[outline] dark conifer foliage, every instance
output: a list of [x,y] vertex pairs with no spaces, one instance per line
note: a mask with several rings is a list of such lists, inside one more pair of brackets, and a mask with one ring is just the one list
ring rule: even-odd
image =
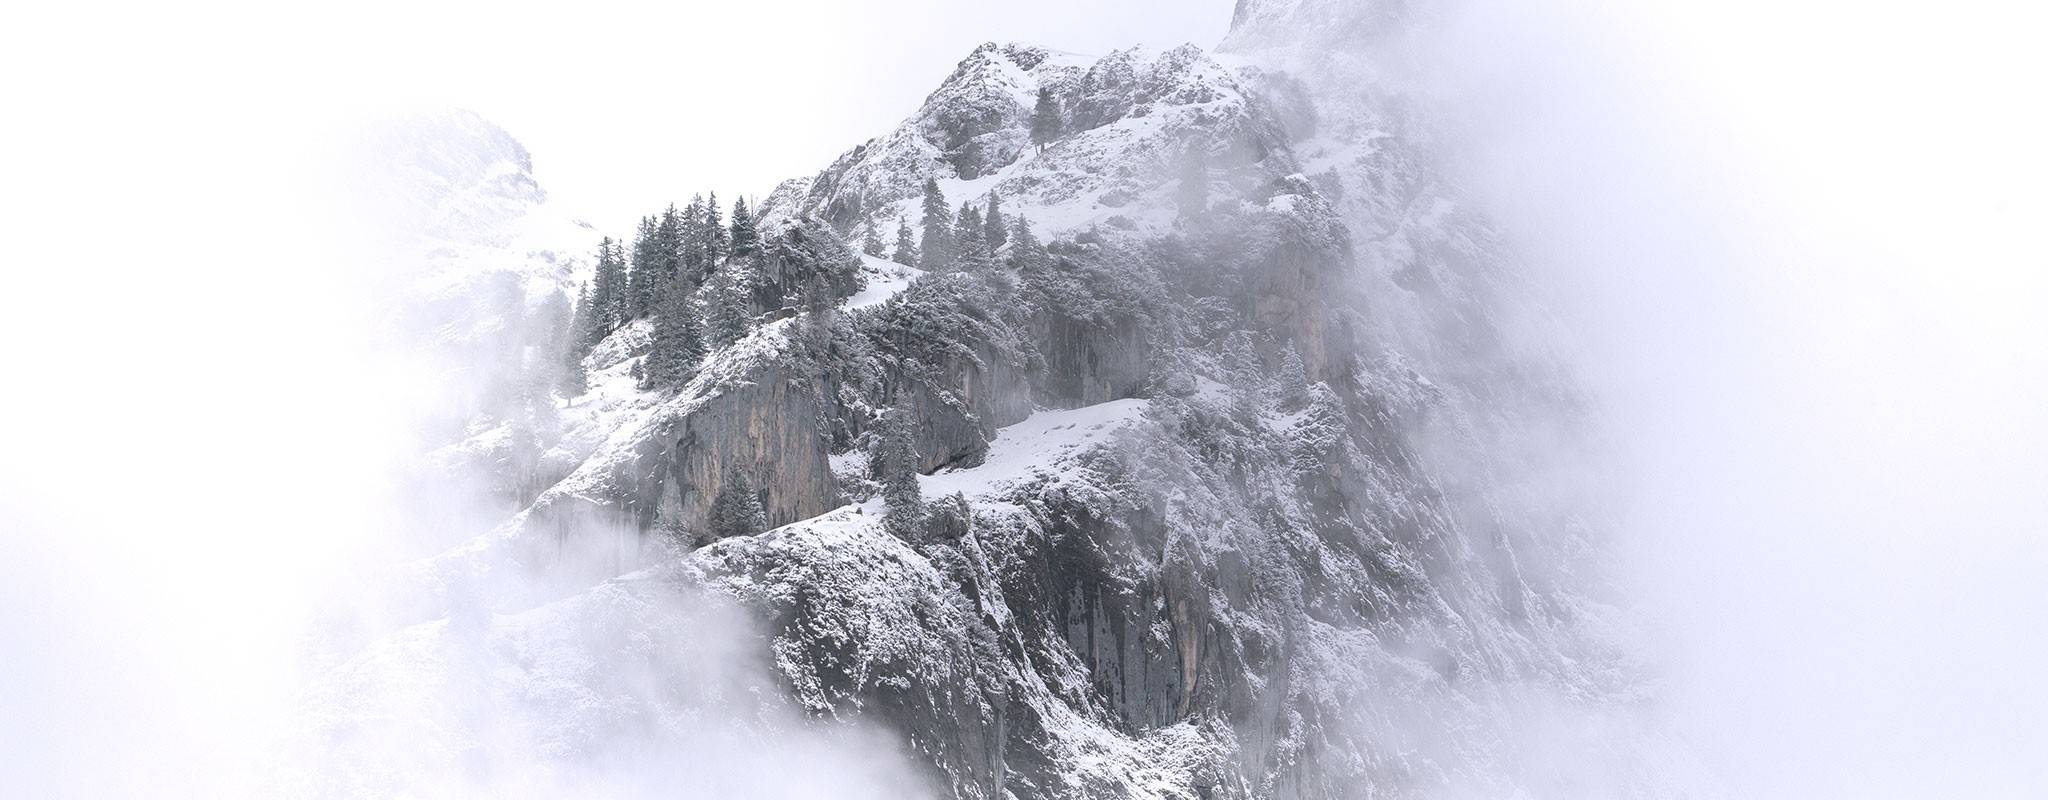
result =
[[935,179],[927,179],[924,189],[923,202],[922,238],[919,247],[921,267],[928,271],[942,271],[952,267],[954,259],[953,226],[953,210]]
[[985,222],[978,209],[971,205],[963,205],[959,213],[954,230],[954,239],[956,251],[954,267],[960,271],[978,273],[987,271],[993,264],[992,249],[987,240]]
[[588,376],[583,363],[593,345],[593,323],[589,287],[581,287],[574,305],[567,340],[561,354],[562,362],[561,380],[558,387],[564,397],[569,398],[579,397],[588,390]]
[[900,537],[909,538],[917,532],[922,515],[921,489],[917,468],[918,459],[913,436],[911,413],[907,408],[898,407],[886,411],[878,421],[875,442],[870,454],[870,474],[880,485],[889,512],[884,523],[891,532]]
[[730,252],[733,259],[742,259],[759,254],[760,239],[754,220],[743,197],[735,202],[731,217],[730,232]]
[[690,291],[702,286],[711,270],[713,262],[706,225],[707,207],[702,195],[696,195],[680,214],[679,229],[679,247],[682,258],[680,274],[681,285]]
[[753,327],[751,288],[734,269],[724,269],[714,275],[707,291],[706,334],[714,348],[725,347],[745,337]]
[[651,313],[658,288],[663,282],[659,274],[663,265],[656,219],[652,217],[642,217],[631,251],[631,261],[628,277],[626,320],[644,317]]
[[1043,272],[1050,265],[1050,255],[1045,246],[1038,238],[1026,217],[1018,216],[1012,226],[1009,236],[1010,251],[1008,261],[1010,267],[1028,278]]
[[705,341],[700,309],[691,293],[678,290],[669,293],[654,315],[653,340],[643,369],[642,388],[658,389],[671,388],[682,385],[696,369],[705,354]]
[[729,232],[726,228],[718,202],[717,195],[713,191],[706,203],[703,220],[704,232],[704,242],[707,272],[717,271],[729,250]]
[[715,540],[759,534],[768,528],[767,516],[760,497],[745,470],[728,467],[726,480],[713,502],[710,515],[711,536]]
[[999,193],[991,191],[984,222],[985,240],[991,252],[999,250],[1008,242],[1008,226],[1001,209],[1001,199]]
[[873,258],[888,258],[887,246],[880,234],[879,225],[870,225],[865,232],[862,241],[862,253]]
[[917,266],[920,262],[920,256],[914,232],[905,220],[899,220],[895,246],[890,259],[896,263],[906,266]]
[[625,257],[620,244],[607,236],[600,244],[599,256],[589,300],[591,310],[588,346],[593,346],[629,321],[629,301]]
[[1059,138],[1064,131],[1065,124],[1058,99],[1050,88],[1041,88],[1038,94],[1031,124],[1031,140],[1041,153],[1046,146]]
[[656,250],[659,261],[658,279],[654,294],[650,298],[650,314],[662,303],[684,275],[684,233],[685,221],[680,211],[672,204],[663,211],[656,228]]

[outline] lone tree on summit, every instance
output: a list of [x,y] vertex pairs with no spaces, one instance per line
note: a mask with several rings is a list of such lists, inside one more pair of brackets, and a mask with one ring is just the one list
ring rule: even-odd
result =
[[1031,140],[1040,153],[1048,145],[1059,138],[1064,128],[1059,102],[1050,88],[1041,88],[1038,95],[1031,125]]

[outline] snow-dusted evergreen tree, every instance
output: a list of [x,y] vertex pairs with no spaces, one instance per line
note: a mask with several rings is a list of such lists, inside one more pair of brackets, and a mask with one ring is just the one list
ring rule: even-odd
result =
[[736,269],[723,269],[713,277],[706,301],[706,334],[713,347],[722,348],[742,339],[751,331],[753,324],[751,291]]
[[730,224],[730,250],[732,258],[741,259],[757,255],[760,249],[760,241],[753,217],[743,197],[735,201]]
[[656,226],[657,253],[659,260],[658,281],[650,298],[650,313],[654,313],[666,299],[684,273],[684,219],[681,212],[671,203],[663,212]]
[[954,260],[953,231],[953,210],[935,179],[927,179],[924,188],[922,207],[923,212],[922,237],[919,245],[920,265],[924,270],[937,272],[951,268]]
[[629,318],[627,314],[629,302],[626,269],[620,245],[607,236],[602,241],[589,301],[591,311],[588,346],[593,346],[625,323]]
[[1257,418],[1266,407],[1266,389],[1263,366],[1254,341],[1250,333],[1240,330],[1229,334],[1224,343],[1221,362],[1224,381],[1229,388],[1233,413],[1246,422]]
[[1038,94],[1031,123],[1031,140],[1040,152],[1060,137],[1064,130],[1065,125],[1058,99],[1050,88],[1041,88]]
[[658,288],[666,282],[659,276],[664,263],[660,253],[660,241],[655,217],[642,217],[633,245],[628,280],[627,320],[643,318],[652,312]]
[[903,538],[913,537],[919,529],[922,516],[921,488],[918,479],[918,461],[909,408],[897,407],[886,411],[878,421],[873,447],[870,453],[870,474],[879,483],[888,510],[885,524],[892,533]]
[[895,245],[891,258],[894,262],[906,266],[917,266],[920,262],[920,257],[914,233],[907,221],[899,219],[899,226],[897,233]]
[[1010,249],[1008,261],[1011,268],[1028,277],[1038,274],[1050,266],[1050,254],[1035,233],[1026,217],[1018,216],[1013,224],[1009,235]]
[[710,512],[710,531],[714,540],[754,535],[765,531],[769,524],[761,500],[745,470],[728,467],[727,472],[729,477],[714,499]]
[[999,193],[991,191],[984,222],[984,239],[991,252],[998,251],[1007,243],[1008,235],[1007,222],[1001,210],[1001,199]]
[[1291,342],[1283,347],[1279,372],[1276,378],[1277,400],[1281,410],[1287,412],[1297,411],[1308,402],[1310,383],[1305,365],[1299,351]]
[[963,205],[959,213],[954,232],[954,240],[956,249],[955,266],[960,271],[974,273],[985,273],[993,264],[992,249],[986,237],[985,223],[979,210],[971,205]]
[[591,349],[593,320],[588,286],[578,288],[578,295],[574,305],[568,335],[560,355],[562,362],[561,378],[557,388],[564,397],[572,399],[582,395],[588,391],[588,375],[583,363]]
[[703,243],[706,261],[705,269],[707,273],[718,269],[728,251],[729,243],[729,233],[724,224],[716,193],[712,191],[705,205],[703,221]]
[[866,229],[862,242],[862,252],[866,255],[873,258],[888,258],[887,247],[881,236],[877,225],[871,225]]
[[679,278],[682,290],[693,290],[703,284],[711,268],[710,247],[706,230],[706,204],[700,193],[694,196],[680,214],[679,248],[682,253],[682,263]]
[[654,315],[653,340],[644,365],[641,384],[643,388],[669,388],[681,385],[697,367],[705,354],[704,334],[700,311],[692,294],[678,289],[668,293]]

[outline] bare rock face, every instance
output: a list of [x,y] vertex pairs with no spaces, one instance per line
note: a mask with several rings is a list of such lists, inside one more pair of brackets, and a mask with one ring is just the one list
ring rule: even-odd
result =
[[650,507],[653,521],[675,520],[693,530],[707,530],[711,503],[736,470],[747,472],[773,527],[817,516],[841,504],[828,460],[827,442],[818,429],[820,414],[815,390],[792,379],[783,367],[771,366],[754,375],[746,384],[729,389],[672,422],[642,445],[653,461],[647,490],[655,491]]

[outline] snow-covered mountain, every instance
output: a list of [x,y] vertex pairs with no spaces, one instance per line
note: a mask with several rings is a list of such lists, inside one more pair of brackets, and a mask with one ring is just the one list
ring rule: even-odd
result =
[[[485,705],[537,703],[512,742],[492,714],[429,714],[437,749],[407,763],[422,771],[538,763],[554,777],[602,763],[644,732],[700,731],[706,711],[660,688],[697,680],[659,654],[693,645],[660,610],[684,597],[734,604],[755,625],[726,646],[762,662],[761,708],[732,723],[736,738],[770,744],[793,731],[875,728],[920,779],[890,778],[877,795],[977,798],[1664,796],[1678,755],[1633,711],[1647,692],[1605,585],[1596,440],[1564,362],[1538,338],[1542,317],[1505,247],[1431,166],[1430,131],[1395,95],[1354,86],[1370,65],[1300,67],[1299,50],[1397,23],[1396,6],[1339,0],[1242,1],[1226,57],[1189,46],[1086,58],[1018,45],[978,47],[908,121],[765,200],[761,252],[723,254],[673,291],[721,303],[720,282],[747,281],[749,331],[712,349],[679,385],[646,390],[646,360],[664,345],[659,318],[625,319],[580,361],[588,384],[548,405],[474,403],[430,463],[483,473],[516,508],[471,542],[387,572],[384,608],[335,637],[332,675],[313,693],[309,747],[392,734],[388,686],[420,699],[462,640],[491,653]],[[530,317],[583,279],[579,266],[524,248],[520,213],[540,200],[517,143],[464,117],[474,153],[419,146],[444,276],[445,299],[525,280],[524,313],[427,304],[433,330],[491,339],[480,319]],[[917,223],[928,179],[948,197],[1030,219],[1046,245],[1013,239],[986,271],[924,271],[855,253],[845,242]],[[743,481],[763,529],[725,536],[727,502]],[[1042,89],[1056,101],[1063,125],[1041,149],[1030,133]],[[382,749],[336,746],[337,769],[375,771]],[[535,348],[560,334],[526,336],[507,374],[532,377]],[[849,275],[853,285],[824,296],[798,288],[809,275]],[[402,772],[336,792],[377,795],[409,784]],[[891,447],[906,450],[915,487],[891,483]],[[623,653],[636,664],[629,689],[599,666]]]

